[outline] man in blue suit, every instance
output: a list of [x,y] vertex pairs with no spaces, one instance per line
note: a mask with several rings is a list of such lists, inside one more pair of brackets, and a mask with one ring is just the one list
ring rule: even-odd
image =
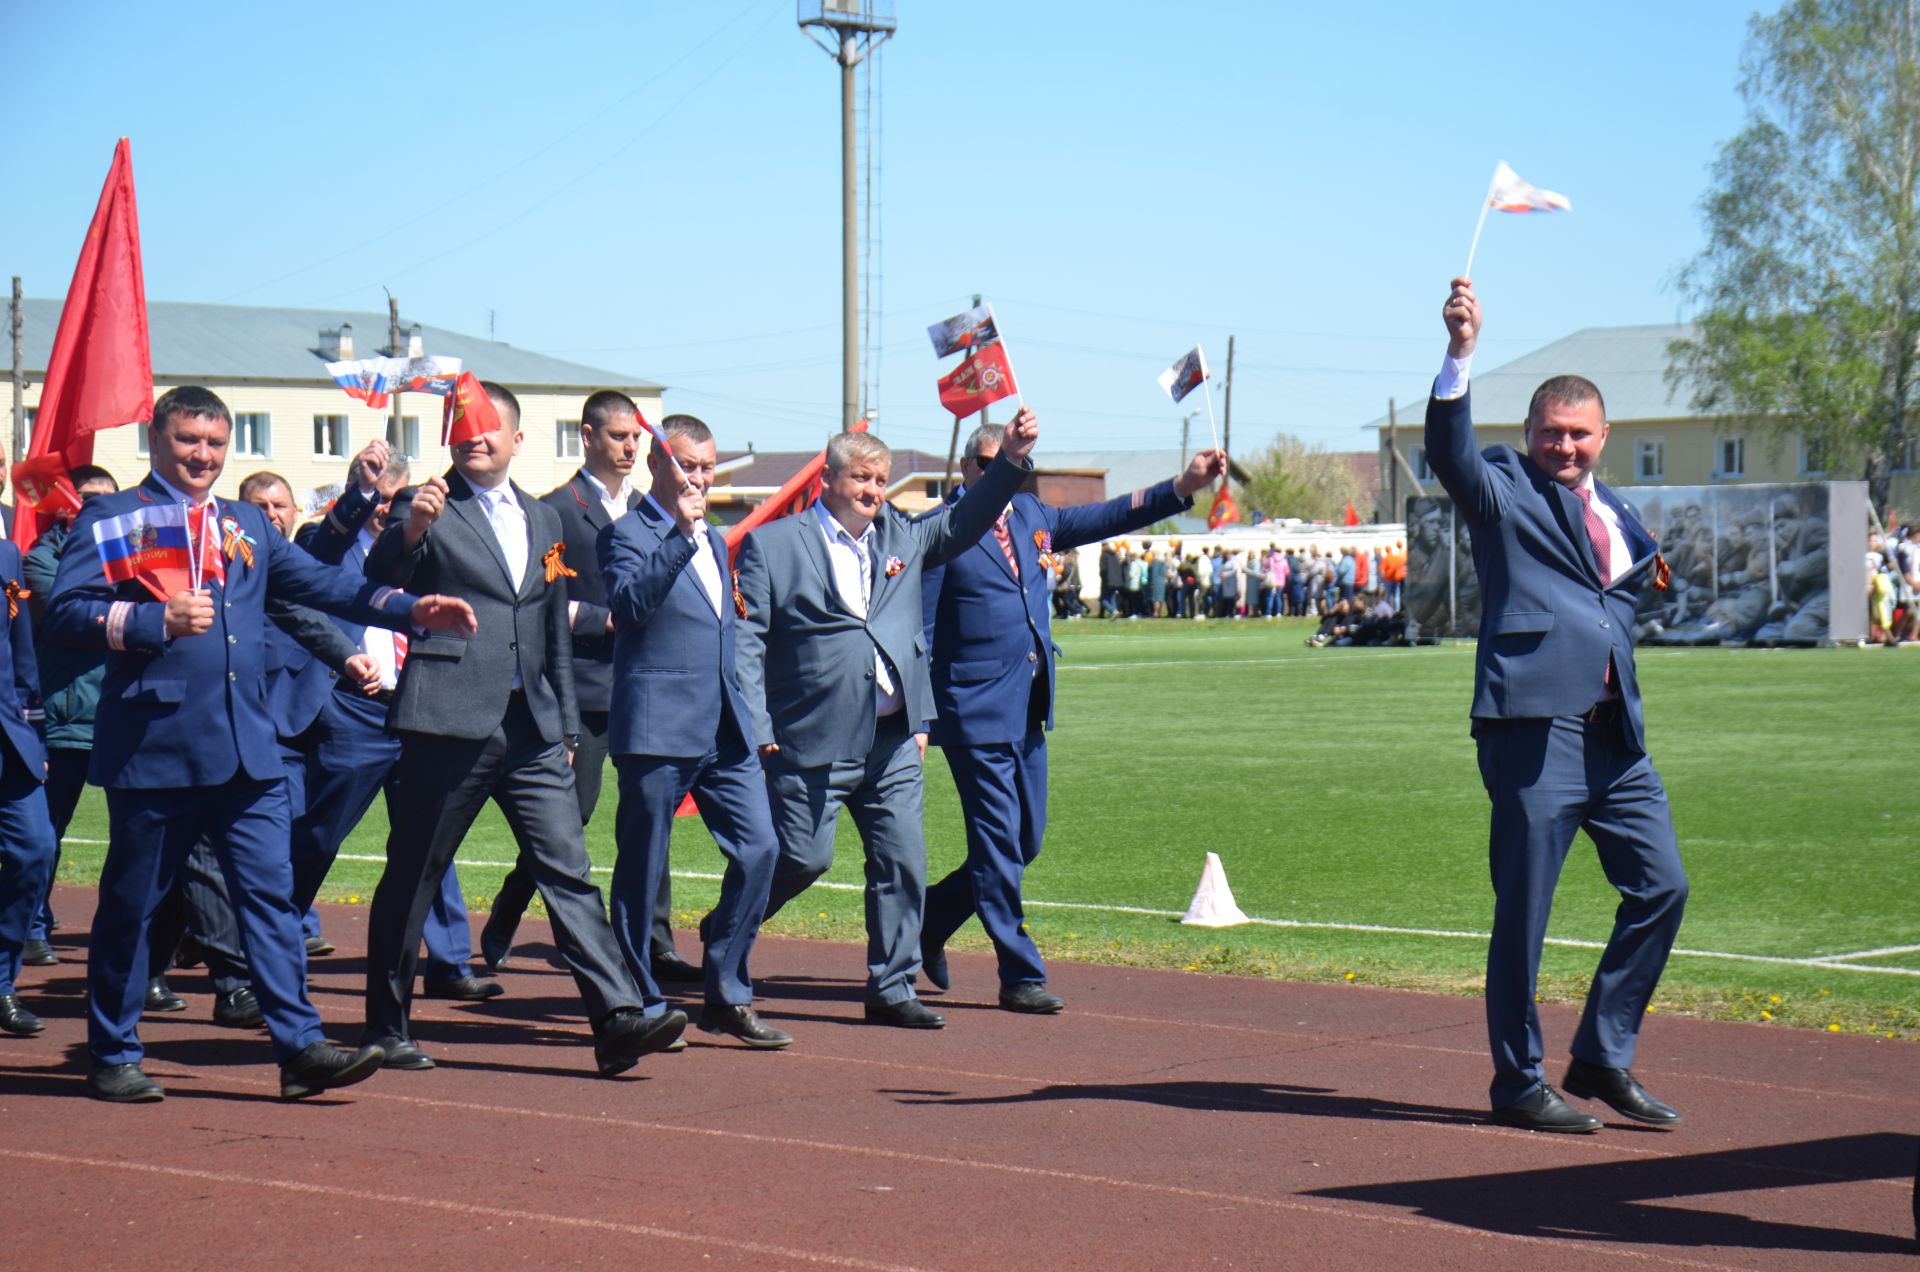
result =
[[925,885],[923,809],[925,728],[935,712],[927,662],[921,587],[922,569],[949,560],[981,539],[1026,477],[1038,426],[1024,407],[1004,437],[1000,455],[958,503],[916,522],[887,503],[891,452],[871,433],[838,433],[828,441],[821,497],[811,509],[752,531],[741,547],[738,584],[740,680],[763,764],[780,851],[766,914],[772,915],[830,868],[838,816],[844,804],[861,832],[866,852],[868,953],[865,1019],[874,1024],[936,1030],[946,1023],[915,996]]
[[[1046,988],[1046,966],[1025,927],[1020,893],[1023,873],[1040,852],[1045,830],[1047,789],[1047,730],[1052,727],[1055,678],[1049,569],[1058,554],[1156,523],[1192,507],[1192,494],[1225,473],[1225,453],[1208,449],[1172,480],[1101,503],[1053,509],[1026,493],[1015,495],[987,535],[923,577],[922,598],[936,715],[930,740],[943,748],[961,799],[968,847],[965,864],[928,889],[922,933],[922,967],[929,981],[944,991],[950,985],[943,945],[976,910],[995,947],[1000,975],[999,1005],[1015,1012],[1050,1014],[1065,1003]],[[962,468],[969,482],[985,475],[1000,450],[1006,426],[980,425],[967,439]]]
[[287,785],[264,685],[265,612],[271,597],[397,629],[412,626],[462,633],[473,630],[473,611],[459,599],[411,596],[321,564],[289,544],[254,506],[211,495],[226,458],[232,417],[217,395],[185,385],[161,397],[148,431],[152,472],[137,488],[88,502],[72,532],[86,546],[98,524],[108,538],[140,535],[134,523],[141,510],[181,506],[198,587],[176,587],[143,574],[117,583],[107,579],[99,551],[72,550],[63,556],[46,617],[55,640],[110,651],[97,716],[89,780],[106,788],[110,831],[89,955],[89,1094],[116,1102],[159,1101],[165,1093],[142,1072],[137,1023],[144,1000],[150,922],[196,839],[208,836],[228,878],[258,996],[281,1068],[281,1096],[297,1099],[369,1077],[385,1057],[377,1046],[348,1052],[322,1040],[321,1021],[307,997],[300,913],[292,906]]
[[1477,448],[1466,389],[1482,311],[1467,279],[1455,279],[1443,312],[1450,345],[1427,410],[1425,441],[1430,465],[1471,530],[1473,560],[1484,599],[1472,711],[1480,770],[1492,802],[1490,857],[1496,903],[1486,982],[1486,1011],[1495,1072],[1490,1092],[1495,1122],[1543,1131],[1592,1132],[1600,1122],[1570,1106],[1546,1080],[1534,988],[1555,886],[1576,831],[1585,828],[1622,900],[1590,990],[1562,1086],[1571,1095],[1602,1100],[1628,1119],[1668,1127],[1681,1116],[1646,1092],[1630,1071],[1639,1027],[1678,931],[1688,890],[1664,789],[1647,753],[1631,635],[1639,595],[1665,582],[1654,541],[1627,503],[1593,476],[1609,431],[1598,387],[1578,376],[1554,376],[1535,390],[1525,426],[1525,455],[1503,446]]
[[689,792],[728,863],[715,909],[703,920],[705,1003],[695,1023],[705,1032],[734,1036],[756,1049],[779,1049],[791,1043],[789,1034],[765,1024],[753,1010],[748,961],[768,896],[778,847],[737,668],[737,614],[725,537],[705,524],[706,500],[718,455],[708,426],[692,416],[674,415],[662,422],[670,452],[655,440],[648,455],[651,490],[636,508],[599,531],[596,554],[614,629],[609,747],[618,773],[617,849],[611,892],[614,927],[629,966],[641,981],[649,1010],[665,1010],[653,944],[657,895],[665,882],[674,813]]
[[10,542],[0,543],[0,580],[4,580],[4,639],[0,639],[0,1034],[32,1036],[45,1028],[37,1016],[19,1003],[15,990],[29,930],[45,898],[57,850],[45,794],[47,755],[43,737],[41,697],[20,550]]

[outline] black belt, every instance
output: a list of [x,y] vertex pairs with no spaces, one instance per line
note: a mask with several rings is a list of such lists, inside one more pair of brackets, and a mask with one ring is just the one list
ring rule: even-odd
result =
[[351,698],[364,700],[384,705],[390,704],[396,696],[396,690],[384,688],[373,694],[367,694],[359,687],[341,679],[335,683],[335,691]]
[[1617,698],[1608,698],[1595,703],[1582,718],[1590,723],[1602,724],[1615,722],[1620,717],[1622,710],[1622,700]]

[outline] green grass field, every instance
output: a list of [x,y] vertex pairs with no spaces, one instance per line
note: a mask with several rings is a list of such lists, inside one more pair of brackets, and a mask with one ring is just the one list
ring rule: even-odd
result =
[[[1028,923],[1049,957],[1478,993],[1484,950],[1480,938],[1354,930],[1362,925],[1470,934],[1486,931],[1492,903],[1486,863],[1487,807],[1467,730],[1472,648],[1309,650],[1305,622],[1084,622],[1062,625],[1059,726],[1051,741],[1052,793],[1047,851],[1028,874],[1027,899],[1077,907],[1032,906]],[[1642,650],[1639,657],[1652,751],[1668,786],[1693,890],[1679,944],[1685,950],[1796,961],[1908,946],[1908,952],[1848,960],[1853,968],[1920,968],[1920,874],[1913,847],[1917,783],[1904,729],[1920,696],[1920,650]],[[1920,1037],[1920,976],[1686,954],[1672,959],[1653,1009],[1908,1038]],[[1615,900],[1584,837],[1568,860],[1551,931],[1555,939],[1604,941]],[[1184,912],[1209,849],[1221,853],[1239,905],[1254,918],[1351,927],[1252,925],[1210,931],[1102,906]],[[779,934],[860,939],[860,893],[819,887],[768,927]],[[960,809],[944,765],[929,752],[929,875],[939,877],[965,855]],[[468,897],[484,908],[513,853],[503,822],[490,810],[460,853]],[[1543,966],[1542,997],[1577,1001],[1598,953],[1550,945]],[[696,817],[675,827],[674,871],[715,875],[723,863]],[[328,882],[330,899],[365,902],[380,866],[343,859]],[[688,927],[717,895],[710,879],[675,878],[675,902]],[[597,865],[612,863],[612,774],[588,843]],[[844,821],[832,882],[854,885],[862,878],[858,838]],[[70,841],[60,877],[92,882],[104,848]],[[384,849],[385,819],[378,807],[342,851],[378,857]],[[104,804],[91,788],[69,835],[104,840]],[[985,948],[984,936],[970,923],[955,948]]]

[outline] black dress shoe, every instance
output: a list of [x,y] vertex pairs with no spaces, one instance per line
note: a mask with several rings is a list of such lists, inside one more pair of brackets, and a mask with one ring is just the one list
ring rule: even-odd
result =
[[22,950],[22,965],[27,966],[51,966],[59,964],[60,959],[47,941],[30,939],[24,942]]
[[372,1045],[382,1050],[385,1056],[382,1068],[412,1071],[430,1070],[436,1067],[434,1061],[416,1044],[410,1040],[390,1035],[373,1041]]
[[490,970],[497,971],[506,964],[511,954],[514,931],[517,924],[502,922],[500,912],[494,911],[482,929],[480,944],[483,960]]
[[914,1029],[943,1029],[946,1024],[945,1018],[913,998],[891,1003],[866,1003],[863,1016],[867,1023]]
[[323,936],[317,935],[305,938],[304,947],[308,957],[320,957],[333,954],[337,948],[334,944]]
[[639,1008],[624,1008],[614,1011],[596,1030],[594,1049],[598,1068],[602,1076],[614,1076],[633,1067],[643,1055],[665,1050],[680,1037],[688,1021],[683,1011],[672,1009],[657,1017],[647,1017]]
[[654,954],[651,960],[651,969],[654,980],[658,983],[695,983],[704,981],[703,970],[680,957],[676,951],[668,950]]
[[349,1051],[326,1041],[318,1041],[308,1046],[281,1066],[281,1097],[287,1100],[303,1099],[327,1090],[349,1086],[364,1080],[381,1068],[385,1058],[385,1051],[379,1045],[364,1045],[356,1051]]
[[922,959],[921,972],[932,986],[942,991],[950,990],[950,978],[944,943],[930,944],[923,940],[921,948]]
[[702,1032],[735,1036],[755,1049],[780,1049],[792,1044],[792,1035],[765,1024],[750,1005],[708,1004],[702,1007],[697,1023]]
[[146,1076],[137,1064],[119,1064],[92,1068],[85,1084],[87,1093],[94,1098],[110,1102],[129,1103],[162,1101],[165,1097],[164,1089]]
[[426,997],[475,1002],[490,999],[504,993],[504,987],[496,980],[464,975],[450,980],[427,982],[425,992]]
[[1606,1067],[1573,1058],[1562,1084],[1568,1095],[1589,1099],[1600,1099],[1624,1117],[1646,1124],[1660,1126],[1674,1126],[1682,1120],[1679,1112],[1651,1096],[1627,1069]]
[[37,1016],[20,1005],[16,995],[9,993],[0,996],[0,1032],[19,1037],[32,1036],[44,1031],[45,1025]]
[[201,941],[190,933],[183,933],[177,946],[172,964],[174,968],[185,969],[195,967],[204,962],[205,952]]
[[1532,1130],[1567,1133],[1596,1133],[1601,1127],[1600,1121],[1573,1108],[1549,1085],[1543,1082],[1534,1091],[1517,1103],[1493,1110],[1491,1116],[1493,1121],[1499,1124]]
[[1003,986],[999,992],[999,1006],[1005,1010],[1029,1014],[1054,1014],[1062,1010],[1065,1005],[1063,1000],[1046,989],[1042,982],[1023,982],[1009,986]]
[[188,1005],[184,999],[172,992],[165,979],[161,976],[152,978],[147,988],[143,1011],[147,1013],[169,1013],[185,1011]]
[[265,1022],[262,1010],[254,993],[250,988],[243,986],[216,996],[213,1012],[213,1022],[219,1026],[240,1029],[250,1029],[262,1027]]

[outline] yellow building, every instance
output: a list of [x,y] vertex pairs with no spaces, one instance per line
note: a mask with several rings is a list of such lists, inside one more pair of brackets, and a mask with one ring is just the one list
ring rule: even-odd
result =
[[[344,480],[350,457],[375,437],[385,437],[410,458],[415,473],[443,472],[450,460],[439,440],[444,399],[428,394],[404,394],[398,430],[386,410],[372,410],[340,389],[324,370],[328,361],[387,354],[389,322],[382,314],[161,302],[151,302],[149,318],[156,396],[179,384],[199,384],[218,394],[234,415],[233,444],[217,492],[234,497],[244,476],[266,468],[283,475],[301,498]],[[523,446],[511,472],[519,486],[537,496],[561,484],[580,466],[578,423],[585,398],[599,389],[617,389],[634,398],[650,421],[661,419],[663,387],[621,372],[580,365],[444,329],[403,323],[404,348],[390,352],[458,356],[464,369],[512,388],[522,407]],[[61,306],[60,301],[27,299],[24,305],[23,358],[29,382],[24,399],[31,428]],[[125,485],[140,479],[147,470],[145,428],[137,424],[98,433],[94,460]]]
[[[1478,357],[1471,382],[1474,423],[1481,445],[1504,444],[1523,450],[1522,430],[1530,397],[1541,382],[1557,374],[1579,374],[1595,382],[1604,397],[1610,429],[1599,470],[1600,480],[1617,487],[1695,486],[1859,479],[1864,475],[1856,465],[1839,470],[1797,436],[1772,434],[1751,425],[1695,412],[1688,387],[1667,387],[1668,346],[1690,333],[1683,324],[1584,329],[1502,366],[1489,367]],[[1399,400],[1407,404],[1397,412],[1400,451],[1430,493],[1439,493],[1421,444],[1425,391]],[[1891,496],[1894,507],[1911,518],[1920,508],[1920,443],[1911,442],[1903,463],[1896,464]],[[1382,473],[1396,466],[1401,501],[1413,492],[1388,447],[1388,418],[1382,417],[1364,426],[1378,431]],[[1401,510],[1384,510],[1397,520]],[[1382,501],[1388,499],[1384,475]]]

